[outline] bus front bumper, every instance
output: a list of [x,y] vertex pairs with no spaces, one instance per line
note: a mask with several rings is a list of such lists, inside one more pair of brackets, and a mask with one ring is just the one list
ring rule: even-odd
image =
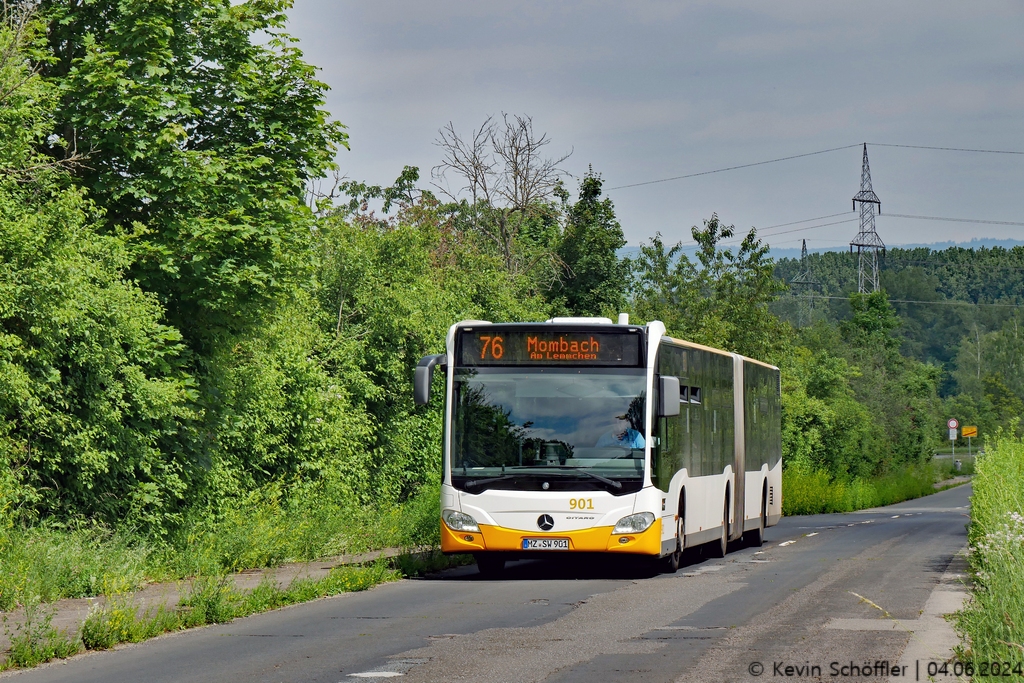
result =
[[645,532],[630,534],[612,534],[613,526],[594,527],[580,530],[560,532],[533,532],[481,524],[479,532],[455,532],[441,520],[441,548],[444,553],[469,553],[485,551],[510,552],[531,555],[566,551],[548,551],[524,550],[524,540],[529,539],[568,539],[569,552],[609,552],[658,556],[661,552],[661,520],[657,519]]

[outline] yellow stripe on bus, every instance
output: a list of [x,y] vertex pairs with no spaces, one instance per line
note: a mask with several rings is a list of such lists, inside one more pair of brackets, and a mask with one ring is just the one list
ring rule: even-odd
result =
[[490,525],[480,525],[481,532],[454,532],[441,521],[441,550],[446,553],[461,553],[485,551],[559,552],[555,551],[522,551],[523,540],[530,538],[563,538],[569,540],[570,552],[610,552],[651,555],[661,555],[661,520],[657,519],[651,527],[639,534],[612,534],[613,527],[607,526],[561,532],[533,532]]

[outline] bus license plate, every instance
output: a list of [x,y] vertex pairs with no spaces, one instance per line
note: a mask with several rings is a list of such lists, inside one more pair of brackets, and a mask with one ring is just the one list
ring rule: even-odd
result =
[[525,550],[569,550],[569,540],[562,538],[530,538],[522,540],[522,548]]

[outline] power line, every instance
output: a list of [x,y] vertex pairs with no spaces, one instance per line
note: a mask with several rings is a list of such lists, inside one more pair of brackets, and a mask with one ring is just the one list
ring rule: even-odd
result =
[[782,227],[821,220],[831,218],[850,213],[851,212],[843,212],[839,213],[807,219],[769,226],[765,226],[762,230],[766,230],[774,228]]
[[[885,258],[886,264],[899,264],[903,266],[929,266],[936,270],[956,267],[963,264],[957,262],[943,259],[929,260],[903,258],[893,255],[895,250],[901,250],[910,251],[918,248],[904,245],[889,245],[889,251]],[[981,265],[985,271],[997,270],[1024,271],[1024,266],[1018,266],[1007,264],[997,264],[985,263]],[[815,252],[814,255],[820,256],[824,253],[838,253],[846,257],[846,244],[824,244],[814,248],[821,249],[832,249],[843,246],[843,251],[821,252]],[[787,244],[801,241],[801,237],[796,239],[777,242],[775,244]],[[935,254],[941,254],[945,249],[929,249]],[[793,262],[796,257],[779,257]]]
[[[774,225],[759,229],[757,233],[758,238],[776,237],[782,235],[852,222],[859,219],[853,218],[771,233],[763,232],[774,228],[785,227],[845,215],[851,212],[842,212],[835,214]],[[998,221],[985,219],[942,217],[901,214],[884,214],[891,217],[964,223],[1016,226],[1024,227],[1024,222]],[[736,237],[726,240],[722,240],[722,244],[733,244],[740,243],[746,237]],[[697,242],[685,242],[683,246],[692,246]]]
[[998,221],[981,219],[959,218],[941,217],[897,214],[887,214],[887,216],[892,217],[952,222],[984,224],[1018,226],[1024,226],[1024,222]]
[[[773,237],[790,233],[816,229],[818,228],[847,223],[859,220],[858,218],[850,218],[844,220],[831,222],[818,225],[810,226],[763,235],[762,233],[758,232],[757,237]],[[731,238],[728,240],[723,240],[723,243],[738,242],[736,241],[742,242],[742,238]]]
[[[838,243],[836,244],[825,244],[812,247],[815,249],[823,249],[842,248],[842,251],[845,253],[849,243]],[[793,239],[776,242],[775,241],[772,247],[774,249],[774,245],[794,243],[807,238],[797,238]],[[812,254],[819,254],[823,252],[812,252]],[[815,242],[820,240],[811,240]]]
[[1014,155],[1024,155],[1024,152],[1018,151],[994,150],[963,148],[941,147],[878,143],[866,143],[874,146],[900,148],[920,149],[944,151],[970,152],[979,153],[1005,154]]
[[746,164],[666,178],[630,184],[608,188],[608,191],[661,183],[707,175],[785,161],[800,158],[822,154],[835,151],[847,149],[855,147],[859,147],[861,142],[853,145],[849,145],[773,159]]
[[[785,234],[809,230],[856,221],[859,218],[852,218],[844,220],[826,223],[818,225],[804,227],[765,235],[758,231],[756,237],[760,238],[765,237],[773,237]],[[733,237],[726,240],[722,240],[721,244],[737,244],[742,242],[746,236],[739,237]],[[781,227],[787,225],[791,225],[809,221],[798,221],[791,223],[773,227]],[[682,246],[692,246],[698,244],[695,242],[685,242]],[[844,214],[834,214],[838,216]],[[813,221],[818,219],[808,219]]]
[[[899,214],[885,214],[889,217],[909,218],[914,219],[965,223],[1020,226],[1024,227],[1024,222],[999,221],[983,219],[941,217]],[[758,236],[772,237],[799,231],[808,230],[854,221],[856,218],[833,222],[791,230],[765,234],[759,230]],[[843,215],[848,212],[800,221],[766,227],[762,230],[808,222],[836,216]]]
[[[943,305],[991,306],[992,307],[1003,307],[1020,308],[1024,305],[1020,304],[984,303],[978,303],[965,301],[945,300],[930,301],[916,300],[904,300],[888,299],[889,303],[920,304]],[[850,297],[845,297],[818,295],[795,295],[790,298],[813,298],[848,301]]]
[[[943,268],[953,268],[964,265],[961,263],[944,260],[929,261],[918,259],[908,259],[896,257],[889,254],[885,260],[890,263],[913,266],[929,266],[937,270]],[[1018,266],[1007,264],[994,264],[986,263],[981,265],[982,269],[986,271],[1001,270],[1009,270],[1020,271],[1024,270],[1024,266]],[[933,253],[941,253],[937,251]]]
[[851,222],[859,220],[857,217],[817,225],[772,233],[766,236],[772,237],[795,232],[808,230]]
[[1017,155],[1024,155],[1024,151],[995,150],[981,149],[895,144],[889,143],[860,143],[856,144],[831,148],[808,153],[800,154],[735,166],[659,179],[606,188],[609,191],[661,183],[713,174],[774,163],[827,153],[861,146],[861,144],[868,144],[883,147],[978,153]]
[[[758,230],[758,237],[765,236],[763,231],[770,230],[775,228],[784,227],[831,218],[847,214],[851,212],[842,212],[834,214],[769,226],[767,226]],[[769,234],[766,236],[773,236],[806,230],[811,230],[816,228],[839,224],[856,220],[854,217],[850,219],[792,230]],[[732,238],[722,243],[737,242],[742,242],[742,238]]]

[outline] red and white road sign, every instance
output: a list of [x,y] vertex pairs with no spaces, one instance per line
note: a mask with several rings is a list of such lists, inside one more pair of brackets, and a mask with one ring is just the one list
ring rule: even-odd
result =
[[954,430],[958,428],[959,424],[958,420],[952,418],[947,421],[947,426],[950,430]]

